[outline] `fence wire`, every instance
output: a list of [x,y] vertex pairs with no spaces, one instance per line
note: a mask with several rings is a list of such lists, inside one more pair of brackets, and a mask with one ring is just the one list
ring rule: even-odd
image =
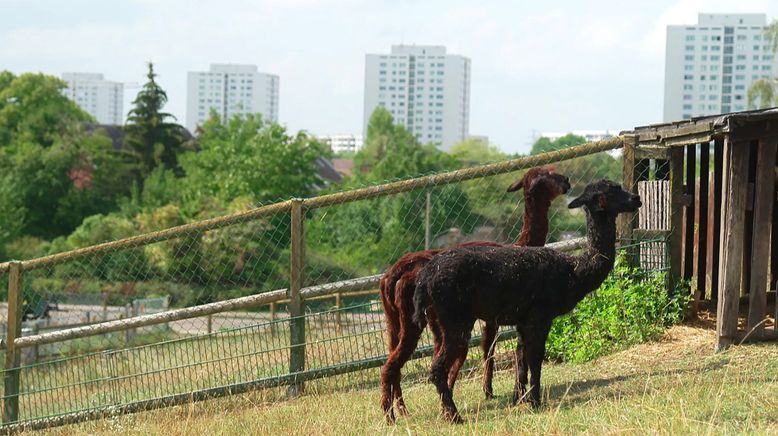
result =
[[[21,349],[21,365],[4,369],[2,373],[19,375],[18,414],[14,422],[40,427],[263,388],[282,388],[289,384],[325,378],[309,386],[314,389],[341,388],[360,384],[360,376],[376,382],[375,371],[387,354],[383,313],[374,291],[366,293],[343,293],[305,301],[305,370],[290,374],[290,349],[301,344],[290,343],[290,318],[284,300],[246,310],[222,312]],[[30,335],[193,306],[290,287],[291,227],[289,208],[282,202],[265,212],[242,218],[224,218],[224,224],[194,225],[193,230],[150,237],[146,242],[58,258],[54,262],[39,258],[23,265],[22,294],[24,319],[22,335]],[[412,189],[372,189],[370,196],[362,199],[346,191],[344,199],[323,206],[317,197],[304,210],[304,261],[302,286],[312,286],[380,274],[404,253],[421,249],[449,247],[472,240],[515,241],[521,230],[524,210],[523,191],[507,193],[505,188],[523,175],[526,164],[504,164],[482,174],[453,179],[435,185],[436,175]],[[588,183],[605,177],[622,183],[622,163],[618,153],[582,148],[537,156],[529,163],[554,164],[556,171],[569,177],[572,188],[566,198],[577,196]],[[176,206],[171,205],[140,215],[133,221],[112,217],[97,217],[81,228],[85,233],[71,236],[86,245],[186,224]],[[549,216],[549,243],[585,236],[585,216],[578,210],[568,210],[564,196],[553,203]],[[661,240],[655,250],[649,246],[634,250],[641,268],[665,269],[667,252]],[[420,343],[419,356],[432,352],[427,332]],[[0,270],[1,292],[8,290],[8,270]],[[660,181],[663,166],[649,168]],[[613,141],[598,149],[617,148],[621,142]],[[4,403],[18,396],[3,391]],[[6,326],[7,309],[1,312]],[[247,207],[236,205],[238,213]]]

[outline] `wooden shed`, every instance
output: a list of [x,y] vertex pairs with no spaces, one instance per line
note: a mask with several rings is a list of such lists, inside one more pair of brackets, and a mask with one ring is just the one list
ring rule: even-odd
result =
[[776,188],[776,173],[778,141],[778,108],[695,118],[685,121],[644,126],[625,133],[624,162],[624,184],[637,193],[641,181],[666,181],[669,201],[669,228],[640,230],[637,217],[625,217],[620,223],[621,236],[627,238],[639,238],[650,232],[664,236],[668,243],[670,277],[689,279],[692,287],[695,307],[708,305],[716,308],[718,349],[742,341],[778,339],[776,321],[775,286],[778,279],[778,235],[773,231],[778,215]]

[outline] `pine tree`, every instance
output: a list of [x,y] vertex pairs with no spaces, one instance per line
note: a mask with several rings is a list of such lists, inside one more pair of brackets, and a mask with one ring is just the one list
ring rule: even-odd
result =
[[177,156],[182,147],[183,140],[182,133],[183,127],[175,123],[175,116],[161,111],[167,100],[167,95],[155,80],[156,75],[153,68],[153,64],[148,62],[148,80],[133,102],[134,107],[129,111],[125,129],[125,142],[136,154],[140,162],[140,174],[141,180],[145,179],[157,166],[161,165],[169,169],[180,171],[177,160]]

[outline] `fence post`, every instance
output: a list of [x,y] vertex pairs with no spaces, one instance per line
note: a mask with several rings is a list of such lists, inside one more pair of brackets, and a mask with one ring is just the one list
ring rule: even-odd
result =
[[6,353],[5,358],[3,414],[2,418],[3,424],[7,424],[18,421],[19,415],[20,366],[21,360],[20,350],[15,345],[15,339],[21,335],[22,320],[23,312],[22,278],[21,263],[15,261],[10,263],[8,287],[8,325],[6,337]]
[[[627,191],[637,194],[637,185],[635,175],[635,150],[637,139],[637,135],[624,135],[623,160],[623,185]],[[619,215],[618,220],[618,238],[628,244],[633,244],[633,230],[635,227],[635,213],[624,213]],[[629,265],[637,265],[639,257],[638,254],[639,249],[636,245],[629,248],[627,257]]]
[[212,314],[209,314],[207,317],[207,333],[210,334],[212,333],[212,323],[213,321]]
[[[300,294],[303,281],[304,255],[303,199],[293,199],[291,205],[291,248],[290,271],[289,302],[288,307],[290,318],[290,352],[289,371],[291,375],[305,370],[305,319],[303,318],[302,301]],[[288,395],[294,397],[302,393],[304,389],[304,384],[294,379],[288,389]]]
[[270,313],[270,328],[271,334],[275,334],[276,332],[276,322],[275,324],[276,316],[276,303],[274,303],[276,302],[270,303],[270,309],[269,307]]
[[336,332],[340,335],[342,328],[342,322],[341,318],[342,306],[342,293],[335,293],[336,318]]
[[425,250],[430,250],[431,240],[431,193],[428,189],[426,192],[425,223]]

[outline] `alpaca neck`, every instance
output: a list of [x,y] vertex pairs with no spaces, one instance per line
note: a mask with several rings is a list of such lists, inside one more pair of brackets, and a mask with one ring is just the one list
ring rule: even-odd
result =
[[517,240],[513,245],[520,246],[544,246],[549,230],[549,212],[551,201],[545,198],[539,199],[526,198],[522,229]]
[[615,246],[616,238],[616,219],[615,215],[599,212],[591,212],[585,207],[587,222],[587,231],[588,245],[582,256],[577,257],[575,272],[578,278],[578,285],[575,289],[571,289],[578,301],[600,286],[614,266],[616,250]]

